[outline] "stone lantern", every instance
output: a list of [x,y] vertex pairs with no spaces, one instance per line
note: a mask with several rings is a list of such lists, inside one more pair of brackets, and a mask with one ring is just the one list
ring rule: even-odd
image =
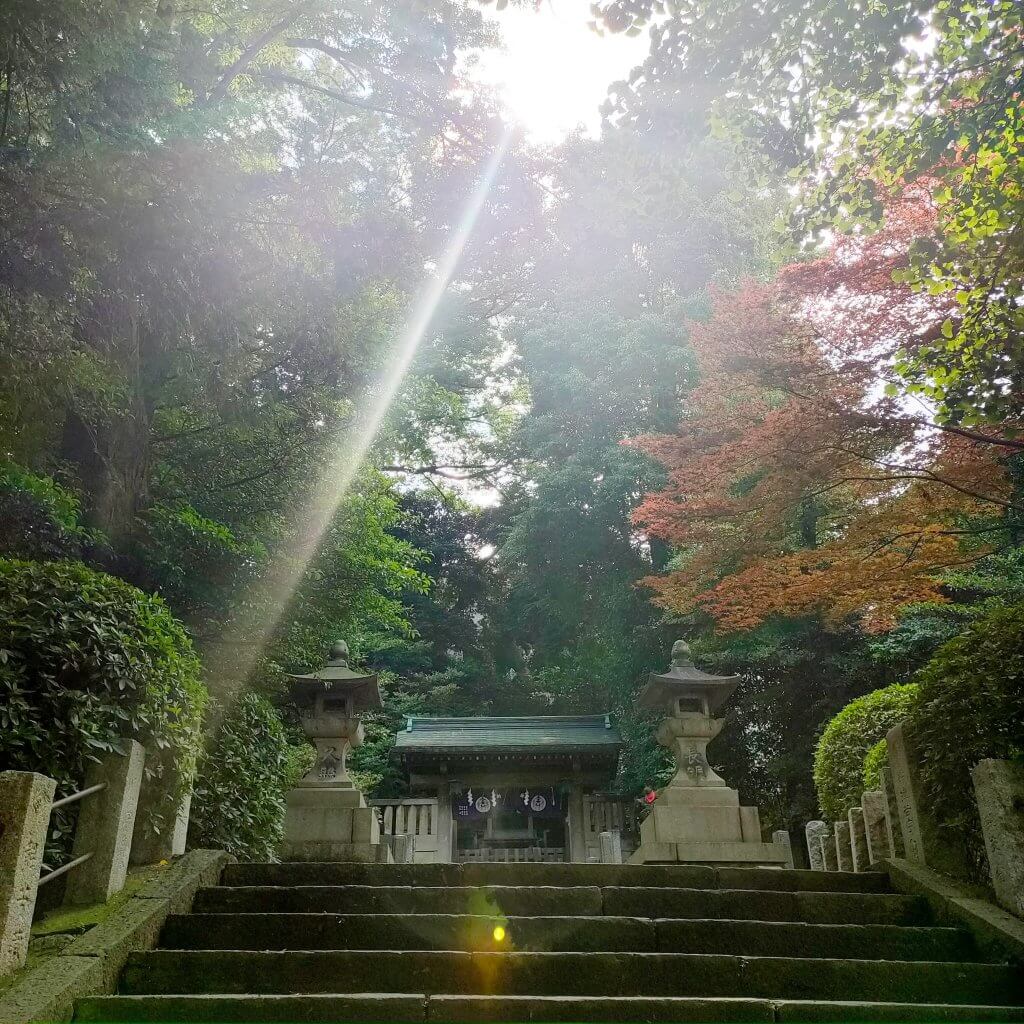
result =
[[674,778],[660,793],[640,827],[641,844],[630,860],[635,863],[676,862],[785,866],[790,856],[783,844],[762,842],[758,808],[740,806],[739,795],[708,764],[706,748],[725,725],[725,719],[714,717],[739,684],[739,676],[716,676],[697,669],[691,659],[689,646],[682,640],[673,645],[671,666],[665,674],[652,673],[638,700],[639,706],[668,712],[655,733],[657,741],[672,752],[677,768]]
[[286,798],[285,832],[280,851],[283,860],[324,861],[350,860],[373,861],[386,859],[385,846],[381,845],[377,813],[369,806],[347,772],[348,751],[362,745],[364,734],[359,711],[382,706],[376,675],[359,672],[348,667],[348,646],[340,641],[333,646],[326,665],[313,673],[290,676],[293,696],[298,707],[302,728],[316,748],[316,762]]

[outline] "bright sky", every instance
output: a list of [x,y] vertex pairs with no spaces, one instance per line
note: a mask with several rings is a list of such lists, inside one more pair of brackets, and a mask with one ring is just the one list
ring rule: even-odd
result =
[[625,78],[631,69],[646,57],[649,42],[646,32],[634,37],[607,34],[599,37],[587,24],[592,18],[589,0],[541,0],[540,8],[512,6],[491,14],[504,36],[506,53],[488,53],[481,61],[478,73],[481,79],[497,87],[503,96],[511,118],[522,123],[533,140],[539,143],[557,143],[580,124],[591,135],[600,133],[599,107],[611,82]]

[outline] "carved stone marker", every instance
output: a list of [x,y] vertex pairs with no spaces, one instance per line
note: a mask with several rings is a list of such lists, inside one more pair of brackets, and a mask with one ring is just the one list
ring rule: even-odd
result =
[[376,676],[349,669],[347,645],[340,641],[332,648],[328,664],[314,673],[292,676],[294,696],[299,707],[302,727],[316,747],[316,760],[308,773],[287,796],[284,837],[279,851],[283,860],[318,861],[367,861],[388,860],[388,846],[381,843],[379,819],[347,773],[348,752],[363,743],[363,727],[356,711],[381,705]]
[[894,857],[901,858],[905,857],[905,850],[895,797],[892,775],[892,769],[888,766],[883,766],[880,771],[880,778],[881,790],[885,799],[885,821],[889,847]]
[[20,968],[26,961],[37,890],[55,787],[54,779],[37,773],[6,771],[0,773],[0,977]]
[[922,864],[955,878],[964,878],[969,876],[965,849],[941,834],[937,824],[928,811],[921,789],[917,750],[904,724],[890,730],[886,737],[889,763],[906,859]]
[[830,831],[826,831],[819,838],[825,870],[832,871],[839,870],[838,860],[834,836]]
[[784,866],[790,868],[794,868],[794,863],[791,837],[788,830],[777,830],[772,833],[772,843],[781,845],[787,851],[787,859]]
[[882,791],[867,791],[862,796],[862,807],[868,858],[870,864],[889,858],[892,854],[889,844],[885,815],[885,797]]
[[1024,767],[1008,761],[987,759],[980,762],[972,771],[972,775],[993,887],[998,901],[1013,914],[1024,917]]
[[822,837],[828,835],[828,827],[825,821],[818,820],[808,821],[805,827],[805,832],[808,850],[809,865],[812,870],[827,870],[824,860],[821,842]]
[[850,825],[849,821],[836,821],[834,825],[834,841],[838,871],[854,871],[853,855],[851,844]]
[[869,865],[869,860],[864,815],[861,807],[852,807],[848,812],[853,870],[858,871],[866,871]]
[[668,713],[656,732],[656,740],[671,751],[678,767],[675,776],[660,794],[640,828],[641,842],[629,863],[669,862],[726,863],[784,867],[791,855],[781,844],[762,841],[758,808],[739,806],[739,795],[709,765],[706,748],[726,723],[714,715],[739,684],[739,676],[713,676],[694,667],[687,643],[679,641],[673,646],[671,668],[664,674],[653,673],[637,701],[641,707],[666,709]]

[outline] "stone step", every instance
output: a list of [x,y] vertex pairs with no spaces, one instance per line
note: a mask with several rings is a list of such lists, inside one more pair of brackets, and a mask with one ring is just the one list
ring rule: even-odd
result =
[[589,916],[700,918],[818,923],[920,925],[930,924],[928,906],[923,897],[878,893],[809,892],[641,887],[458,886],[454,887],[348,885],[330,886],[220,886],[199,891],[193,909],[202,913],[256,913],[449,914],[576,917]]
[[633,865],[551,863],[500,864],[496,863],[382,865],[347,862],[321,863],[245,863],[226,866],[222,881],[227,886],[374,885],[404,885],[436,887],[495,885],[682,887],[696,889],[741,889],[878,893],[890,891],[887,875],[879,872],[860,873],[673,865]]
[[233,1024],[262,1022],[328,1024],[367,1022],[529,1022],[648,1022],[662,1024],[686,1024],[692,1022],[755,1024],[762,1022],[867,1021],[882,1022],[1024,1022],[1024,1008],[978,1005],[753,1000],[723,998],[478,996],[370,993],[342,995],[212,996],[123,996],[90,998],[78,1002],[77,1022],[218,1022]]
[[[875,925],[839,925],[703,919],[650,919],[626,917],[508,917],[426,914],[195,914],[170,916],[162,933],[160,947],[174,949],[281,950],[389,949],[398,950],[634,951],[772,956],[783,950],[789,957],[946,961],[971,961],[979,958],[968,932],[952,928]],[[496,940],[494,926],[501,925],[504,933]]]
[[555,953],[532,952],[322,951],[198,951],[158,950],[131,955],[121,978],[123,994],[262,994],[366,992],[380,987],[383,980],[392,993],[448,993],[502,995],[558,994],[593,996],[683,996],[865,1001],[930,1002],[938,992],[953,1003],[1008,1005],[1024,1002],[1024,980],[1015,968],[997,964],[924,962],[619,952]]

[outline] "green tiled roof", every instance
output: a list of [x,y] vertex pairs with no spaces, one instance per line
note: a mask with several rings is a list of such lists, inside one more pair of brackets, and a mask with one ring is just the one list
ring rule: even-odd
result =
[[432,750],[456,752],[499,749],[542,752],[571,751],[616,752],[622,745],[621,737],[607,715],[581,716],[467,717],[408,717],[404,728],[397,733],[396,752],[424,752]]

